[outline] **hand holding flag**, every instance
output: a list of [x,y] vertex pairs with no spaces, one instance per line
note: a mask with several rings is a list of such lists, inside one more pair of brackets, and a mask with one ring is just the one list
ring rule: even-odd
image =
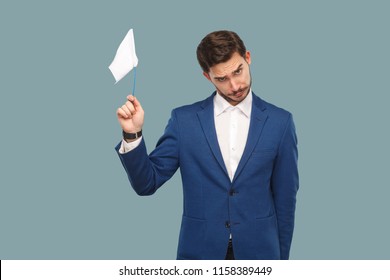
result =
[[144,111],[139,101],[133,95],[129,95],[126,102],[121,107],[117,109],[117,114],[118,120],[122,128],[122,130],[128,133],[136,133],[142,130],[144,122]]

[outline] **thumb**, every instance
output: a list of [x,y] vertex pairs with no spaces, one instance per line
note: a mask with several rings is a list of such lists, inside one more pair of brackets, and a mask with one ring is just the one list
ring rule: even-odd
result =
[[134,107],[134,108],[137,112],[139,110],[143,110],[143,109],[140,103],[136,97],[131,95],[130,94],[127,98],[129,101],[133,103]]

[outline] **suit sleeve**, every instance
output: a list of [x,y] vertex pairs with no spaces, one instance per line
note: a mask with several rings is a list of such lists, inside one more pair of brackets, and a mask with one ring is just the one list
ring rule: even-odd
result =
[[299,181],[297,161],[298,159],[297,140],[294,123],[291,114],[290,114],[283,136],[280,143],[277,156],[274,167],[272,178],[272,188],[278,224],[280,248],[281,252],[281,259],[288,259],[293,234],[296,200],[296,196],[299,186]]
[[126,172],[129,180],[133,188],[137,194],[143,196],[152,194],[169,179],[170,179],[179,167],[179,134],[177,121],[174,110],[166,127],[163,135],[159,140],[153,152],[149,156],[147,153],[146,147],[144,139],[142,139],[140,144],[134,149],[127,153],[123,154],[119,153],[120,143],[115,148]]

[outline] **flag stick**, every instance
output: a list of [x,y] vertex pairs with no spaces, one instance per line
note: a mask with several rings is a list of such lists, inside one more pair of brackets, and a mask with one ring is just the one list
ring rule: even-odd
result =
[[135,96],[135,92],[136,82],[136,67],[134,67],[134,74],[133,89],[133,96]]

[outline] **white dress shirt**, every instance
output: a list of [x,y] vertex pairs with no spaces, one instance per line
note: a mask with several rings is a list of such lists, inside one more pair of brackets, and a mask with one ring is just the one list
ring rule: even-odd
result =
[[[248,96],[236,106],[233,106],[217,93],[215,96],[213,101],[214,105],[214,118],[217,136],[219,145],[222,155],[230,180],[232,181],[245,147],[247,139],[249,128],[252,105],[252,92],[250,89]],[[140,144],[142,137],[132,142],[127,143],[124,139],[118,152],[123,154],[132,150]]]
[[214,100],[214,117],[217,136],[219,145],[222,155],[230,180],[232,181],[240,160],[244,151],[247,139],[249,128],[252,105],[252,92],[250,91],[247,97],[237,105],[233,106],[218,94],[215,95]]

